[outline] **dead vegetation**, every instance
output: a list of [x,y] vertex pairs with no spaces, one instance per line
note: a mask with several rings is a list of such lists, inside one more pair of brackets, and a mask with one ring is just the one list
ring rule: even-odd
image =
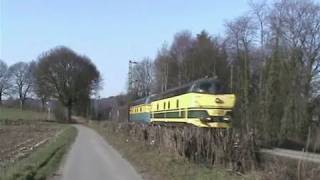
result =
[[247,170],[255,169],[257,160],[256,151],[253,134],[246,136],[241,136],[230,129],[229,130],[223,129],[211,129],[191,127],[174,127],[152,126],[136,123],[119,123],[109,122],[104,124],[104,126],[111,126],[112,131],[116,134],[121,134],[127,137],[127,141],[133,141],[138,143],[142,143],[146,146],[156,147],[159,153],[169,153],[175,156],[184,158],[196,163],[204,164],[209,167],[214,166],[222,166],[227,167],[241,173]]
[[[184,138],[180,138],[181,134],[184,130],[180,128],[178,133],[175,136],[172,128],[166,127],[152,126],[148,127],[140,124],[132,124],[103,121],[105,122],[99,122],[90,121],[89,126],[97,130],[101,135],[105,137],[110,144],[115,148],[128,160],[133,164],[135,168],[141,175],[143,179],[150,180],[213,180],[211,179],[222,180],[226,179],[231,180],[251,180],[259,178],[256,174],[248,173],[242,173],[231,170],[232,162],[223,161],[224,156],[222,150],[217,153],[216,157],[211,156],[214,162],[213,164],[200,159],[201,153],[197,152],[197,156],[193,155],[190,146],[194,145],[195,141],[185,139],[185,144],[180,141]],[[187,148],[188,146],[190,150],[183,151],[182,148]],[[222,165],[222,161],[227,166],[227,168]],[[181,144],[176,144],[175,139],[179,142]]]
[[320,176],[320,168],[319,164],[313,163],[306,161],[297,160],[293,159],[276,156],[267,155],[263,155],[262,157],[264,161],[262,165],[263,171],[260,173],[263,180],[272,180],[276,179],[283,180],[318,180]]
[[[143,167],[142,173],[148,172],[147,174],[148,179],[152,176],[156,175],[160,176],[164,174],[152,171],[159,171],[145,166],[157,166],[162,163],[157,156],[164,158],[170,159],[170,166],[176,168],[172,161],[179,161],[179,159],[185,159],[184,163],[189,164],[192,162],[196,164],[200,167],[203,166],[214,169],[223,167],[229,170],[232,175],[238,175],[240,179],[283,180],[317,180],[320,176],[320,165],[304,161],[295,160],[282,157],[260,154],[255,142],[255,138],[253,133],[248,133],[245,135],[241,135],[234,130],[218,129],[211,129],[191,127],[174,127],[154,126],[137,123],[120,122],[107,121],[94,125],[106,136],[108,140],[115,141],[117,146],[125,150],[133,161],[138,161],[137,165]],[[193,173],[185,172],[171,172],[175,178],[193,176]],[[152,158],[158,160],[135,160],[142,158]],[[145,148],[138,148],[134,146],[142,146]],[[137,153],[144,153],[144,155],[137,155]],[[209,180],[212,174],[207,176]],[[152,175],[148,175],[151,171]],[[154,154],[149,156],[147,154]]]

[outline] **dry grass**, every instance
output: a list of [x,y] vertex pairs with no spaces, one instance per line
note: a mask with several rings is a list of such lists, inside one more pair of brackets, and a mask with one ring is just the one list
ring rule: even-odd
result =
[[167,179],[171,180],[198,179],[250,179],[273,180],[318,180],[320,176],[320,165],[316,164],[268,155],[258,156],[255,152],[257,151],[254,142],[254,137],[249,136],[234,136],[229,132],[223,130],[213,131],[207,129],[191,128],[192,129],[150,126],[138,124],[107,122],[99,123],[94,122],[90,125],[96,129],[137,168],[144,178],[150,180],[160,180]]
[[205,180],[214,179],[218,180],[227,179],[258,179],[258,177],[252,174],[248,175],[241,175],[234,171],[225,169],[225,166],[219,165],[222,156],[220,157],[216,157],[216,162],[213,166],[203,165],[207,163],[194,163],[187,158],[196,156],[187,157],[185,153],[179,154],[178,150],[173,152],[173,147],[180,146],[175,143],[173,143],[168,139],[175,139],[170,130],[163,135],[171,138],[156,138],[160,135],[160,131],[155,130],[151,132],[146,132],[146,129],[131,128],[122,126],[114,123],[110,123],[98,124],[94,123],[90,125],[103,135],[108,141],[110,143],[133,164],[143,177],[148,180]]
[[263,155],[262,157],[263,161],[264,161],[262,165],[263,171],[260,171],[261,177],[265,180],[319,180],[320,174],[320,168],[319,164],[311,163],[312,162],[303,161],[275,156],[267,155]]

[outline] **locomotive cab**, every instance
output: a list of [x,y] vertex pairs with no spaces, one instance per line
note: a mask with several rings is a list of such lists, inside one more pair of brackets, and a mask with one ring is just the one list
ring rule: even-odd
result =
[[[230,123],[232,119],[232,109],[235,104],[235,95],[226,93],[226,92],[221,85],[220,82],[214,79],[204,79],[194,83],[190,89],[191,96],[191,100],[190,105],[191,107],[188,112],[189,118],[199,118],[203,122],[215,122]],[[227,126],[226,124],[223,125]]]

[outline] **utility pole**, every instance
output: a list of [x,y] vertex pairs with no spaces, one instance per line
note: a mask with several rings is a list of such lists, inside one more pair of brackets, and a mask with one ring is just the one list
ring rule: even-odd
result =
[[133,86],[132,73],[132,69],[134,64],[138,64],[137,63],[136,61],[129,60],[129,64],[128,79],[129,83],[128,81],[129,85],[128,83],[128,94],[131,95]]
[[48,117],[47,117],[50,122],[51,120],[51,105],[50,100],[46,102],[48,114]]
[[[137,62],[129,60],[129,64],[128,77],[128,103],[130,107],[131,105],[130,106],[132,99],[132,89],[133,83],[132,70],[133,64],[137,64]],[[130,117],[129,119],[130,115],[130,111],[128,107],[127,115],[128,119],[129,122]],[[117,109],[116,114],[117,112],[116,116],[118,120],[119,117],[119,109]]]

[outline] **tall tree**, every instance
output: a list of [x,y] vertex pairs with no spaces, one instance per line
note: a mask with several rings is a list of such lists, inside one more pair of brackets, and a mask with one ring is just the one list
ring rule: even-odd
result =
[[23,109],[28,96],[32,91],[33,79],[32,71],[32,67],[30,63],[20,62],[19,62],[15,64],[11,66],[10,65],[9,71],[13,85],[12,89],[14,93],[18,95],[20,104],[20,108]]
[[285,84],[288,91],[288,96],[284,110],[284,115],[282,118],[282,134],[285,136],[304,136],[311,121],[311,103],[313,91],[312,84],[320,70],[320,5],[310,0],[296,0],[294,1],[282,0],[273,4],[273,8],[270,14],[272,24],[278,21],[278,25],[276,28],[272,28],[272,31],[278,31],[282,42],[286,48],[286,53],[288,54],[288,58],[284,60],[287,71],[286,75],[288,79]]
[[133,93],[138,97],[143,97],[147,96],[151,94],[152,85],[153,81],[152,66],[153,66],[151,60],[148,58],[144,58],[144,59],[133,67],[132,73],[133,85],[132,83]]
[[182,85],[182,84],[187,82],[191,79],[188,78],[189,75],[187,71],[187,63],[184,62],[187,58],[194,43],[194,39],[190,31],[185,30],[177,33],[174,36],[173,42],[169,50],[169,53],[171,57],[174,62],[171,62],[175,64],[177,68],[176,72],[176,76],[172,83],[175,85]]
[[249,105],[250,99],[249,101],[250,85],[250,50],[253,45],[256,33],[256,27],[251,18],[247,16],[242,16],[226,24],[227,40],[230,48],[230,52],[233,60],[232,60],[235,67],[235,71],[237,75],[236,78],[232,78],[238,83],[235,83],[237,91],[236,93],[239,95],[239,100],[238,102],[241,114],[237,114],[241,117],[241,126],[244,127],[249,128],[249,126],[253,126],[256,124],[250,120],[252,119],[249,116],[250,112],[249,111]]
[[270,29],[268,29],[268,19],[269,7],[266,0],[259,1],[259,2],[251,0],[249,2],[249,6],[251,7],[250,11],[251,11],[254,23],[257,24],[258,30],[259,30],[257,33],[259,37],[260,45],[258,45],[256,52],[252,61],[253,67],[255,67],[253,70],[253,80],[255,80],[258,82],[254,83],[257,85],[256,92],[260,99],[259,105],[261,105],[261,101],[263,97],[262,93],[264,92],[263,75],[264,75],[263,70],[264,67],[267,59],[270,55],[270,51],[268,54],[267,51],[267,42],[269,36],[270,38]]
[[169,89],[178,85],[177,80],[178,70],[178,66],[177,61],[175,61],[170,53],[170,51],[165,44],[163,47],[159,50],[154,62],[154,85],[155,83],[154,92],[156,93],[163,92]]
[[223,46],[219,44],[218,38],[214,38],[210,36],[207,32],[203,30],[203,31],[198,34],[197,35],[194,41],[194,44],[192,48],[190,48],[189,52],[184,62],[188,64],[186,66],[186,70],[188,73],[188,80],[194,80],[205,77],[217,77],[224,83],[223,86],[228,86],[226,82],[229,76],[229,69],[227,60],[227,56],[225,54]]
[[53,93],[53,89],[48,89],[46,85],[46,80],[36,73],[40,72],[35,70],[38,69],[37,68],[37,64],[35,64],[35,69],[33,72],[34,80],[34,84],[33,89],[38,98],[41,100],[41,108],[43,112],[45,109],[46,104],[50,98]]
[[267,33],[266,24],[268,13],[268,6],[266,0],[260,1],[262,2],[258,2],[251,0],[249,1],[249,5],[251,8],[251,12],[255,18],[252,19],[256,20],[256,22],[258,25],[259,29],[259,33],[258,33],[260,37],[259,38],[261,51],[264,55],[264,50],[266,38]]
[[7,94],[8,94],[8,93],[10,86],[10,75],[8,69],[8,67],[6,63],[0,59],[0,106],[2,103],[2,97]]
[[35,72],[38,85],[44,88],[52,90],[50,97],[58,99],[68,110],[68,120],[71,121],[72,111],[75,103],[81,103],[81,101],[86,100],[97,90],[100,86],[101,79],[100,74],[96,67],[91,61],[88,57],[80,55],[70,49],[66,47],[56,47],[40,55]]

